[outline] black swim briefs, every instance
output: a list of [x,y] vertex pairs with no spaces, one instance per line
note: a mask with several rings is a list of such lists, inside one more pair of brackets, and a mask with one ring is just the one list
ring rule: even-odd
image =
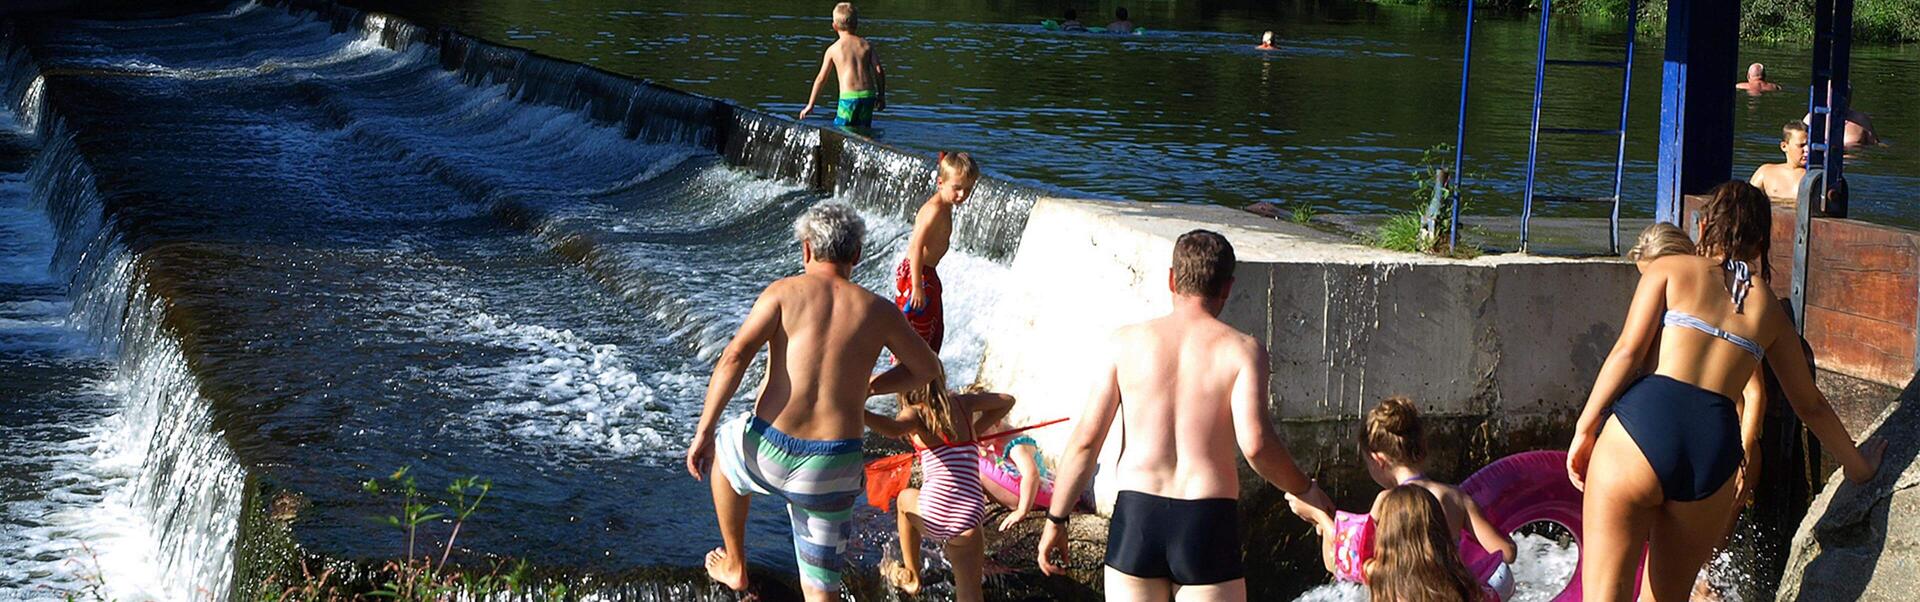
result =
[[1120,491],[1116,500],[1110,525],[1105,565],[1122,573],[1140,578],[1169,580],[1178,585],[1206,585],[1226,582],[1245,577],[1236,500],[1220,498],[1192,500],[1167,498],[1134,491]]

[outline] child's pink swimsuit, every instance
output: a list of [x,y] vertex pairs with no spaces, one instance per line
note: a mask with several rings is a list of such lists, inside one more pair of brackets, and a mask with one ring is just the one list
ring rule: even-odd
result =
[[986,516],[985,493],[979,470],[980,453],[978,444],[972,441],[946,444],[931,448],[922,446],[916,441],[924,478],[919,500],[919,511],[929,537],[942,541],[952,539],[967,530],[979,526]]

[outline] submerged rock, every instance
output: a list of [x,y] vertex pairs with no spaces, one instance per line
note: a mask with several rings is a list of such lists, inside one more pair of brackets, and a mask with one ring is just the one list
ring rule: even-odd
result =
[[1920,486],[1920,464],[1914,463],[1920,449],[1920,377],[1910,382],[1898,401],[1865,432],[1887,439],[1888,447],[1878,477],[1864,485],[1849,484],[1838,471],[1831,475],[1796,533],[1777,599],[1781,601],[1858,600],[1911,600],[1920,590]]

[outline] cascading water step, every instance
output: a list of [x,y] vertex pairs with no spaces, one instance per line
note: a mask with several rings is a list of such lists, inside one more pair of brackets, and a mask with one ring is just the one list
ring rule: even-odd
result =
[[[138,464],[101,503],[132,518],[148,541],[93,541],[151,576],[125,579],[157,599],[244,597],[287,551],[346,562],[402,555],[404,536],[368,518],[396,512],[396,500],[366,496],[358,484],[406,465],[425,486],[472,474],[494,481],[493,494],[458,539],[476,557],[526,559],[544,574],[571,574],[616,599],[680,599],[706,590],[694,569],[717,541],[706,518],[707,488],[679,468],[704,389],[707,366],[764,284],[799,268],[790,223],[805,207],[830,197],[800,173],[775,178],[729,163],[685,122],[688,99],[632,87],[640,129],[599,119],[610,112],[567,91],[587,78],[574,66],[529,62],[477,44],[453,61],[398,22],[366,18],[358,30],[269,7],[242,5],[229,12],[150,20],[52,21],[23,26],[22,42],[39,64],[32,88],[48,100],[36,189],[72,198],[39,208],[55,237],[50,270],[80,298],[121,296],[74,312],[94,339],[108,339],[105,379],[118,383],[94,423]],[[851,151],[841,196],[867,209],[870,244],[855,280],[886,292],[908,228],[895,209],[923,199],[924,161],[879,146]],[[990,259],[1020,227],[978,219],[942,268],[970,286],[949,298],[966,310],[949,315],[949,370],[970,379],[1003,265]],[[793,568],[783,511],[763,501],[749,530],[759,566]],[[1032,194],[995,183],[978,213],[1019,213]],[[806,144],[807,136],[769,132],[749,146]],[[262,515],[287,537],[262,536]]]

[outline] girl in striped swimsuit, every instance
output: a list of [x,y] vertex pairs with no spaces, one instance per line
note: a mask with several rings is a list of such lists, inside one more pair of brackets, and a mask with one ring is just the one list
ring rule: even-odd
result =
[[907,437],[917,451],[924,475],[921,489],[906,488],[897,498],[902,564],[882,566],[882,573],[894,586],[912,595],[919,591],[920,543],[922,533],[941,544],[954,573],[956,601],[983,600],[982,583],[985,548],[980,526],[986,514],[986,498],[979,471],[980,448],[976,440],[983,430],[1005,418],[1015,401],[1011,396],[985,392],[956,393],[946,390],[943,375],[923,389],[900,395],[900,413],[891,418],[868,412],[867,426],[881,435]]

